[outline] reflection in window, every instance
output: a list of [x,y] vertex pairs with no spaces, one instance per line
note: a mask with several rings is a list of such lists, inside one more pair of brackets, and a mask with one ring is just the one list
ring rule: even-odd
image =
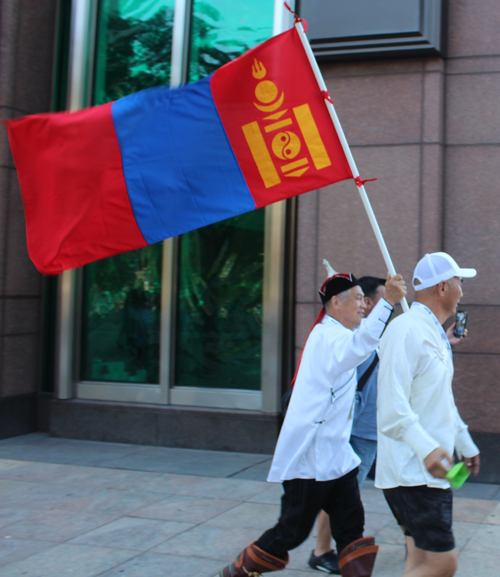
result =
[[82,336],[81,379],[86,380],[155,383],[159,383],[159,344],[162,244],[157,244],[110,259],[102,260],[85,267]]
[[236,2],[232,0],[194,0],[190,49],[189,82],[196,81],[212,73],[222,65],[234,59],[272,36],[274,2],[270,0],[253,0],[249,2]]
[[142,89],[160,85],[168,85],[170,81],[171,51],[175,0],[101,0],[99,10],[98,35],[94,90],[94,104],[100,104],[112,101]]
[[[162,245],[158,244],[88,265],[84,269],[82,304],[82,334],[81,379],[86,380],[150,383],[159,383],[159,345]],[[170,79],[170,69],[174,0],[101,0],[99,5],[97,50],[93,102],[97,104],[108,102],[145,88],[168,84]]]
[[263,262],[264,240],[264,210],[260,209],[183,235],[180,250],[179,298],[178,302],[176,352],[176,385],[216,388],[260,390],[261,367],[262,303]]

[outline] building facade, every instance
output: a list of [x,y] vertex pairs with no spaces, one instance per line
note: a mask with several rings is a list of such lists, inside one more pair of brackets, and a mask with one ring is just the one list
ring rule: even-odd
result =
[[[60,278],[41,278],[27,257],[23,211],[14,167],[4,133],[1,137],[0,196],[0,436],[5,437],[41,429],[62,437],[237,451],[272,453],[279,429],[279,402],[320,305],[316,290],[326,276],[321,261],[326,257],[335,269],[385,276],[385,266],[353,181],[348,181],[129,253],[64,273]],[[492,0],[379,2],[376,12],[367,0],[349,2],[312,0],[295,5],[309,23],[309,36],[362,177],[379,179],[366,187],[396,268],[409,282],[415,264],[424,253],[445,249],[463,266],[477,268],[478,276],[464,284],[463,308],[469,311],[469,338],[455,353],[455,395],[459,409],[484,454],[481,481],[499,481],[500,397],[495,384],[500,351],[495,333],[498,310],[495,295],[497,230],[500,225],[500,209],[494,171],[500,148],[500,47],[496,9]],[[107,102],[147,87],[196,81],[267,38],[291,26],[293,20],[280,1],[263,0],[239,4],[225,0],[76,0],[72,2],[1,0],[0,104],[3,118],[53,110],[71,110]]]

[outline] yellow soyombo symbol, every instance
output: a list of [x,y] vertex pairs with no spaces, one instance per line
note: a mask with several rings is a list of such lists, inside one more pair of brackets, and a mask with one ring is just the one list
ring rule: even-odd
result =
[[[267,106],[259,105],[255,103],[253,104],[257,107],[256,108],[264,112],[272,112],[278,108],[280,107],[283,102],[284,98],[284,94],[283,91],[278,101],[272,104]],[[273,86],[275,86],[272,82]],[[259,84],[258,87],[256,88],[259,88]],[[259,83],[262,84],[264,83]]]
[[254,58],[254,64],[252,67],[252,73],[254,78],[259,79],[264,78],[266,74],[266,70],[262,63],[257,61],[258,60]]
[[292,132],[279,132],[274,138],[272,142],[272,150],[277,157],[281,159],[286,160],[295,158],[300,151],[301,145],[300,138]]
[[[263,126],[266,134],[277,132],[273,137],[271,144],[271,150],[276,158],[288,161],[296,158],[300,153],[302,146],[302,140],[296,133],[288,129],[295,121],[299,128],[304,142],[314,165],[317,171],[330,166],[331,162],[308,104],[303,104],[292,109],[294,117],[282,118],[289,110],[278,110],[284,102],[284,91],[279,96],[279,90],[275,83],[270,80],[263,80],[268,72],[262,63],[254,59],[252,70],[253,77],[260,81],[255,87],[255,96],[259,103],[254,102],[254,106],[263,113],[274,113],[263,118],[264,121],[274,121]],[[241,127],[265,187],[269,188],[281,183],[281,179],[270,152],[258,122],[254,121]],[[306,156],[278,167],[284,177],[299,177],[310,168],[310,159]]]
[[278,89],[276,85],[272,82],[268,80],[263,80],[256,85],[255,91],[255,95],[257,99],[261,102],[265,104],[269,104],[275,100],[278,94]]

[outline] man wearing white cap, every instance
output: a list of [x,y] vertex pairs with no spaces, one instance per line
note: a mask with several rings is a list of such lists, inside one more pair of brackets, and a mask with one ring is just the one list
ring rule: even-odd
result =
[[416,297],[410,311],[394,320],[385,333],[380,346],[381,358],[378,382],[378,453],[375,485],[384,490],[384,495],[396,519],[406,535],[408,553],[403,577],[451,577],[456,571],[458,555],[452,531],[452,492],[445,476],[451,465],[454,449],[475,476],[479,471],[479,452],[457,410],[452,392],[453,362],[450,343],[441,325],[455,313],[462,294],[462,279],[475,277],[475,269],[461,269],[448,254],[440,252],[425,255],[416,266],[413,279]]

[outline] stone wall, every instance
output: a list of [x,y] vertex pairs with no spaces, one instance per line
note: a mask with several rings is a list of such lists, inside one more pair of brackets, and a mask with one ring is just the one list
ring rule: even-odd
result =
[[500,358],[498,283],[500,275],[500,183],[495,177],[500,164],[500,15],[497,3],[492,0],[468,0],[450,4],[449,59],[446,66],[445,131],[444,244],[444,249],[478,270],[478,277],[465,284],[464,307],[469,310],[470,325],[470,338],[455,356],[456,376],[454,384],[459,408],[470,429],[475,432],[500,434],[500,391],[499,380]]
[[[24,217],[17,176],[9,149],[6,131],[1,127],[0,132],[0,438],[34,430],[36,426],[36,403],[35,396],[39,389],[40,368],[39,363],[41,300],[41,277],[29,259],[27,252]],[[51,102],[56,14],[56,0],[0,0],[0,116],[2,120],[33,113],[50,111]]]

